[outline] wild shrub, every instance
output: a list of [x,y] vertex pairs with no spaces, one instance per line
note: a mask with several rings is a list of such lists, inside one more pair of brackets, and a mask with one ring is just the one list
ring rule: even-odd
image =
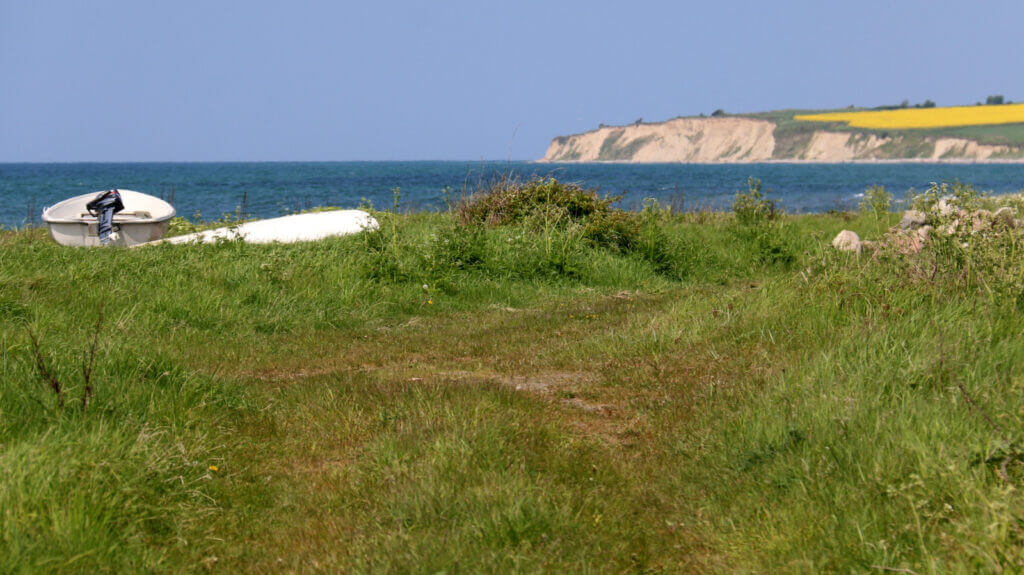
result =
[[639,215],[640,222],[635,243],[630,247],[630,253],[649,263],[658,274],[680,280],[690,277],[697,268],[709,262],[709,252],[701,247],[694,239],[687,237],[678,229],[673,233],[669,233],[667,228],[673,222],[673,211],[671,206],[663,206],[653,199],[649,198],[644,201],[644,206]]
[[670,239],[666,233],[663,226],[659,221],[659,207],[657,203],[652,201],[646,201],[644,210],[641,214],[641,223],[635,244],[632,248],[632,252],[650,263],[658,273],[674,275],[674,255],[670,245]]
[[484,230],[474,227],[449,225],[441,228],[432,238],[429,255],[429,263],[431,275],[436,278],[457,270],[464,270],[477,267],[487,259],[488,253],[487,239]]
[[405,278],[399,262],[399,255],[390,237],[382,228],[364,232],[362,240],[365,248],[366,256],[362,263],[364,276],[370,279],[389,281],[399,281]]
[[796,241],[791,229],[782,222],[778,222],[756,230],[753,236],[753,244],[755,248],[754,261],[760,264],[787,267],[794,263],[797,258]]
[[762,181],[751,177],[748,181],[748,191],[737,193],[732,206],[736,224],[735,235],[752,249],[751,260],[755,263],[765,265],[790,265],[795,261],[797,252],[793,233],[781,218],[773,200],[770,200],[762,189]]
[[461,222],[469,224],[504,225],[520,222],[535,214],[540,209],[549,209],[553,207],[564,212],[570,219],[578,220],[602,211],[607,211],[609,205],[619,198],[601,198],[596,191],[585,189],[575,184],[561,182],[553,178],[538,178],[525,182],[512,178],[502,177],[487,188],[470,196],[459,203],[456,212]]
[[951,183],[945,182],[940,184],[932,182],[926,191],[913,195],[910,199],[911,207],[928,215],[930,220],[942,224],[947,223],[951,219],[955,219],[961,211],[969,213],[980,208],[986,196],[970,184],[962,183],[957,180]]
[[744,192],[737,192],[732,205],[732,210],[738,223],[743,226],[760,226],[776,217],[774,201],[768,199],[762,189],[762,183],[759,179],[751,177],[747,181],[748,189]]
[[882,235],[887,224],[887,216],[891,210],[893,197],[883,186],[875,185],[866,189],[859,204],[859,209],[861,213],[873,221],[876,235]]
[[[911,197],[909,202],[913,208],[924,213],[929,221],[937,229],[929,238],[925,257],[930,258],[929,271],[924,272],[931,281],[937,276],[957,278],[958,283],[972,283],[971,277],[979,268],[974,262],[993,246],[990,230],[984,229],[975,234],[972,212],[981,208],[984,198],[972,185],[955,181],[951,183],[932,183],[927,190]],[[916,258],[912,265],[920,265],[921,258]]]
[[635,215],[621,210],[609,210],[604,212],[600,212],[588,218],[582,230],[582,237],[594,246],[610,248],[620,251],[629,251],[634,247],[638,239],[639,227]]
[[969,221],[967,226],[949,229],[950,233],[936,233],[921,253],[912,258],[906,263],[913,277],[920,283],[948,285],[953,289],[968,290],[979,297],[998,304],[1009,304],[1018,309],[1024,308],[1024,268],[1021,264],[1019,255],[1024,247],[1024,233],[1018,229],[984,229],[972,233]]
[[1018,309],[1024,306],[1024,268],[1020,263],[1020,254],[1024,244],[1024,230],[1010,226],[993,225],[990,221],[978,226],[972,214],[983,206],[990,209],[1013,203],[1015,198],[993,200],[971,185],[956,181],[952,183],[932,183],[927,190],[907,197],[912,207],[925,213],[930,224],[935,226],[919,253],[884,252],[868,266],[874,282],[888,281],[892,278],[923,290],[939,289],[954,293],[962,292],[998,305],[1009,305]]
[[409,267],[402,264],[417,251],[406,245],[407,239],[400,233],[398,224],[399,216],[398,211],[401,193],[399,188],[394,188],[394,202],[391,210],[374,213],[379,226],[372,230],[368,230],[361,234],[366,250],[367,258],[364,262],[364,275],[371,279],[398,282],[410,279]]
[[886,191],[884,187],[879,185],[875,185],[866,189],[863,197],[859,204],[859,208],[862,213],[872,215],[877,219],[879,219],[891,210],[893,195]]
[[503,176],[485,189],[473,194],[459,203],[455,211],[457,219],[464,225],[479,226],[498,226],[524,224],[536,231],[548,229],[553,226],[563,228],[571,224],[581,225],[583,238],[596,246],[627,250],[636,241],[638,226],[632,214],[611,207],[620,197],[600,196],[596,190],[588,189],[573,183],[565,183],[553,178],[535,178],[525,182]]
[[1021,264],[1019,255],[1024,247],[1024,234],[1019,230],[1004,230],[998,232],[979,234],[971,242],[954,245],[952,249],[960,249],[957,253],[961,257],[954,260],[957,265],[956,270],[967,284],[1001,303],[1009,303],[1018,310],[1024,308],[1024,268]]

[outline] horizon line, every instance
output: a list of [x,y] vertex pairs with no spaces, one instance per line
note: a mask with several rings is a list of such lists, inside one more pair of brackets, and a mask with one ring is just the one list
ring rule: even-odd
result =
[[219,164],[242,163],[415,163],[419,162],[426,163],[447,162],[451,163],[480,162],[492,163],[501,162],[537,162],[537,159],[504,159],[411,159],[357,160],[26,160],[0,160],[0,165],[27,164],[166,164]]

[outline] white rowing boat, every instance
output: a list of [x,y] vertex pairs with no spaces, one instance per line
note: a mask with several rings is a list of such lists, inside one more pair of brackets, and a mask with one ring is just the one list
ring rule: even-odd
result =
[[[132,246],[161,239],[167,231],[170,219],[176,215],[175,209],[168,203],[156,197],[130,190],[118,190],[125,208],[113,215],[113,232],[107,245]],[[101,245],[98,230],[99,222],[98,217],[87,209],[86,205],[102,191],[73,197],[46,208],[41,217],[48,225],[52,237],[61,245],[90,247]]]

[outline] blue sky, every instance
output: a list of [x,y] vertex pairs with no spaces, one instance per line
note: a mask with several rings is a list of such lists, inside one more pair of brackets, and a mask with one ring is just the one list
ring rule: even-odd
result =
[[717,108],[738,112],[794,107],[819,108],[935,100],[939,105],[970,104],[993,93],[1024,100],[1024,74],[1020,74],[1024,4],[1017,2],[741,2],[547,1],[541,2],[415,1],[173,2],[0,0],[0,161],[136,161],[534,159],[542,155],[552,137],[609,124],[709,113]]

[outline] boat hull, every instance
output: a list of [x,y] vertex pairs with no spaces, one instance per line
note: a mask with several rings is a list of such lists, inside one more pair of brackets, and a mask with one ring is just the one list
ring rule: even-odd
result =
[[83,247],[98,247],[103,245],[132,246],[162,239],[168,230],[170,221],[177,211],[170,204],[156,197],[130,190],[119,190],[125,209],[113,215],[113,232],[107,245],[99,241],[97,217],[89,213],[87,205],[98,193],[86,194],[70,198],[45,209],[42,218],[49,226],[51,236],[60,245]]
[[289,243],[320,240],[325,238],[355,234],[367,230],[377,229],[379,224],[369,213],[361,210],[334,210],[322,212],[299,214],[243,223],[235,226],[214,229],[165,239],[154,243],[214,243],[222,241],[241,241],[254,244],[275,243]]
[[[160,222],[126,223],[115,223],[114,228],[116,235],[107,245],[128,247],[158,240],[164,237],[169,227],[169,220]],[[54,222],[49,224],[50,235],[59,245],[83,247],[98,247],[102,246],[98,236],[98,224],[94,222],[68,223]]]

